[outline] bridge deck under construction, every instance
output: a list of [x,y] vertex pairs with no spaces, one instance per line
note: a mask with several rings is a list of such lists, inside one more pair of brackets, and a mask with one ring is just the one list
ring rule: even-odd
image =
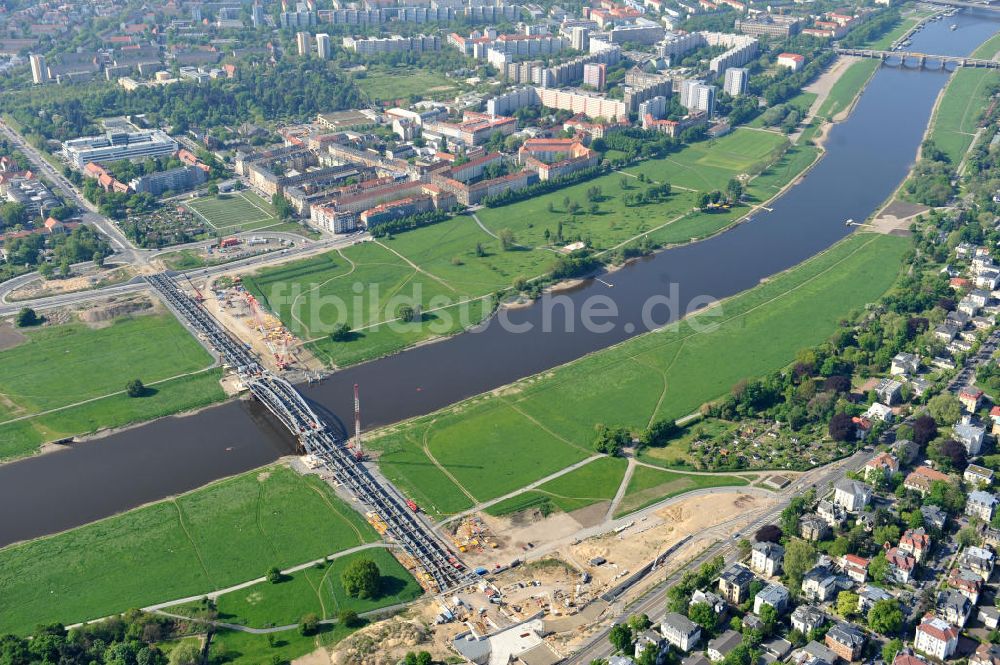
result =
[[305,451],[312,455],[359,501],[365,505],[364,513],[375,514],[384,527],[381,532],[399,544],[423,571],[417,575],[425,585],[440,593],[466,584],[473,579],[467,568],[406,505],[399,493],[390,485],[376,478],[364,464],[350,453],[294,386],[263,367],[252,353],[240,342],[227,333],[199,303],[183,292],[169,275],[162,273],[145,278],[168,306],[214,349],[226,364],[234,369],[250,392],[278,418],[298,440]]

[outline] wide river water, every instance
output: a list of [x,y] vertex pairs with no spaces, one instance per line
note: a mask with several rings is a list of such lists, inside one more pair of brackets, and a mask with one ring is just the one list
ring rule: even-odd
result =
[[[667,250],[618,271],[587,282],[566,295],[578,304],[595,293],[614,299],[618,312],[612,331],[590,333],[577,323],[571,333],[561,325],[551,332],[540,331],[545,302],[506,312],[511,324],[533,323],[534,332],[514,334],[494,322],[451,338],[337,372],[319,384],[304,388],[306,395],[342,427],[336,416],[351,421],[354,383],[361,385],[365,426],[371,428],[423,414],[561,364],[643,332],[643,304],[675,285],[680,313],[697,297],[725,298],[753,286],[762,279],[805,260],[852,232],[844,220],[866,218],[887,198],[910,170],[936,97],[947,80],[947,72],[884,67],[877,72],[848,119],[830,130],[824,158],[798,183],[772,204],[772,212],[759,211],[751,220],[708,240]],[[0,466],[0,546],[71,528],[265,464],[293,451],[293,440],[253,403],[237,400],[190,416],[166,418],[53,453]],[[966,55],[1000,28],[1000,13],[964,10],[956,16],[931,23],[914,36],[911,50],[946,55]]]

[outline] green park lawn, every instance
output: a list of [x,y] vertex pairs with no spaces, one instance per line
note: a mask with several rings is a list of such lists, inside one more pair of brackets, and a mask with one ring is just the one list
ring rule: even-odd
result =
[[532,507],[544,505],[551,509],[569,512],[598,503],[611,501],[617,492],[625,473],[627,462],[622,458],[602,457],[533,489],[494,505],[487,509],[488,514],[498,516],[513,513]]
[[[695,330],[690,319],[590,355],[556,369],[385,431],[368,445],[381,451],[380,466],[389,478],[433,514],[446,515],[464,510],[476,503],[504,495],[590,455],[595,425],[622,426],[637,432],[659,419],[676,419],[696,411],[702,403],[718,398],[740,379],[759,376],[789,364],[800,348],[819,343],[835,331],[839,321],[860,307],[881,297],[895,283],[908,242],[902,238],[858,233],[804,263],[697,316],[705,329]],[[576,498],[606,496],[606,490]]]
[[642,466],[637,466],[615,515],[616,518],[629,514],[665,499],[684,493],[700,489],[728,486],[743,486],[748,484],[747,480],[738,476],[719,474],[703,475],[685,474]]
[[980,114],[987,105],[987,86],[996,79],[996,74],[993,70],[960,68],[953,73],[944,94],[931,121],[931,130],[928,138],[949,156],[954,166],[958,165],[968,150],[973,140]]
[[[218,383],[219,372],[215,370],[194,374],[212,365],[212,358],[172,315],[164,313],[119,318],[104,327],[91,327],[82,323],[70,323],[25,330],[26,341],[0,352],[0,459],[28,455],[46,441],[122,425],[204,405],[225,397]],[[129,398],[124,394],[126,382],[139,377],[150,389],[145,397]]]
[[971,53],[971,57],[985,59],[993,59],[996,54],[1000,51],[1000,32],[983,43]]
[[224,480],[170,500],[160,502],[57,535],[0,549],[0,632],[26,633],[40,622],[60,621],[67,624],[98,618],[133,608],[204,593],[259,577],[271,566],[286,568],[378,539],[373,529],[315,476],[303,477],[284,466],[278,465]]
[[849,108],[867,83],[873,74],[880,66],[880,61],[873,59],[862,59],[853,63],[845,69],[832,87],[827,97],[821,105],[817,112],[817,116],[830,120]]
[[[412,601],[422,595],[422,589],[405,568],[385,548],[372,548],[343,556],[319,567],[308,568],[286,576],[278,583],[263,582],[219,596],[216,602],[220,621],[257,628],[296,625],[304,615],[312,613],[323,619],[335,619],[341,610],[351,610],[361,613]],[[341,574],[350,563],[362,559],[373,560],[381,571],[382,579],[378,595],[369,599],[359,599],[348,596],[341,585]],[[170,608],[172,613],[188,614],[197,603]]]
[[358,629],[336,625],[321,625],[318,634],[313,636],[301,636],[296,628],[268,635],[254,634],[232,630],[221,630],[213,634],[207,665],[257,665],[275,662],[287,663],[306,655],[322,647],[331,647]]

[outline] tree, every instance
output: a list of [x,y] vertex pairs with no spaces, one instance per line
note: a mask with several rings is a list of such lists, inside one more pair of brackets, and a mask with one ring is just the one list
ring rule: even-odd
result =
[[613,647],[618,652],[627,653],[632,651],[632,632],[626,624],[619,623],[612,628],[609,634],[609,641]]
[[29,327],[37,325],[40,322],[36,312],[32,309],[28,307],[23,307],[18,313],[15,318],[15,325],[18,327]]
[[412,306],[407,304],[401,304],[396,311],[397,318],[405,322],[413,322],[418,320],[419,316],[416,309]]
[[870,610],[868,616],[868,627],[879,634],[889,636],[897,634],[902,626],[903,622],[903,614],[897,599],[887,599],[877,601]]
[[773,606],[765,604],[761,608],[760,617],[764,625],[765,636],[769,636],[772,632],[777,624],[778,620],[778,612]]
[[663,419],[655,421],[645,430],[640,437],[641,445],[658,447],[663,446],[680,433],[681,429],[673,419]]
[[688,615],[691,621],[705,629],[708,633],[712,633],[716,628],[717,617],[713,608],[708,603],[695,603],[690,606]]
[[331,341],[340,342],[349,341],[353,335],[350,325],[346,323],[342,323],[336,327],[330,335]]
[[353,561],[340,576],[344,589],[350,596],[364,599],[373,598],[377,595],[381,579],[381,575],[378,567],[375,562],[366,558]]
[[779,543],[783,535],[782,529],[778,526],[773,524],[769,524],[762,527],[755,532],[754,540],[758,542],[764,542]]
[[858,612],[859,595],[848,591],[841,591],[837,597],[837,611],[843,618],[849,618]]
[[891,664],[894,660],[897,653],[902,649],[903,645],[902,641],[898,638],[890,640],[884,644],[881,654],[884,662]]
[[145,386],[140,379],[136,378],[129,381],[126,385],[126,392],[129,398],[138,398],[144,396],[146,392]]
[[358,626],[360,622],[360,618],[354,610],[345,609],[338,612],[338,623],[346,627],[354,627]]
[[782,566],[788,583],[793,589],[798,589],[805,573],[812,568],[815,562],[815,550],[811,543],[799,538],[793,538],[787,543]]
[[272,195],[271,203],[280,219],[290,219],[294,214],[294,209],[289,201],[283,194],[277,193]]
[[265,574],[265,578],[269,583],[274,584],[281,582],[283,578],[279,568],[275,566],[270,567]]
[[201,655],[199,646],[193,642],[183,641],[171,651],[169,658],[169,665],[196,665],[201,662]]
[[696,204],[699,209],[704,210],[708,208],[711,202],[711,197],[709,193],[705,192],[700,192],[696,199]]
[[913,441],[921,447],[925,446],[937,436],[937,425],[935,419],[930,416],[922,415],[915,420],[913,424]]
[[508,228],[505,228],[498,231],[498,237],[501,243],[502,249],[505,251],[511,251],[516,245],[516,240],[512,231]]
[[976,529],[970,526],[960,528],[955,537],[957,543],[962,547],[969,547],[977,544],[979,540],[978,533]]
[[638,614],[636,615],[632,615],[628,620],[628,624],[633,633],[637,634],[649,628],[652,624],[647,614]]
[[944,392],[930,399],[927,404],[927,409],[930,414],[939,425],[949,425],[955,422],[961,417],[962,411],[962,407],[957,397],[950,393]]
[[856,437],[856,428],[851,416],[843,412],[834,414],[829,423],[828,430],[831,437],[835,440],[845,442],[852,440]]
[[967,453],[965,446],[957,441],[949,439],[941,443],[938,448],[936,457],[938,462],[950,469],[963,472],[968,464]]
[[876,584],[886,583],[890,578],[890,566],[883,551],[878,553],[875,557],[871,559],[868,569],[869,575]]
[[303,636],[310,636],[316,634],[319,626],[319,617],[314,613],[309,613],[302,617],[299,624],[299,633]]
[[598,424],[595,428],[596,432],[593,448],[598,452],[613,456],[619,456],[623,448],[631,443],[631,436],[628,431],[623,428],[617,427],[608,427],[602,424]]

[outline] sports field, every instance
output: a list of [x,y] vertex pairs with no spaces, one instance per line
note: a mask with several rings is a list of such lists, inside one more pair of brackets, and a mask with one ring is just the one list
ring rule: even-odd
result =
[[[638,432],[657,419],[675,419],[696,411],[700,405],[721,395],[740,379],[758,376],[788,364],[800,348],[819,343],[835,330],[839,321],[855,309],[882,296],[894,283],[909,242],[901,238],[857,233],[822,254],[698,316],[715,324],[707,330],[695,330],[687,321],[591,355],[547,373],[394,428],[368,445],[383,451],[379,462],[387,476],[433,513],[447,515],[513,491],[591,455],[595,424],[626,427]],[[564,493],[569,499],[607,496],[607,489],[589,495]]]
[[[45,441],[119,425],[170,412],[174,407],[191,408],[223,397],[216,371],[194,374],[211,366],[214,361],[200,344],[169,313],[118,318],[103,327],[92,327],[82,323],[70,323],[23,330],[24,342],[0,352],[0,459],[29,454]],[[147,396],[133,399],[124,395],[126,383],[137,377],[151,388]]]
[[222,194],[212,197],[203,197],[187,201],[182,204],[190,209],[214,229],[225,234],[256,230],[272,227],[282,223],[270,203],[252,191],[244,190],[229,194]]
[[987,105],[989,85],[997,81],[997,74],[994,70],[961,68],[953,73],[942,98],[931,121],[930,139],[949,156],[954,166],[959,164],[970,147],[976,131],[980,115]]
[[0,550],[0,632],[26,633],[38,623],[59,621],[68,624],[143,606],[203,593],[262,576],[269,566],[290,567],[377,539],[377,534],[352,508],[338,499],[323,482],[312,476],[304,477],[281,465],[227,479],[187,494],[63,533]]
[[408,70],[401,68],[391,72],[371,71],[363,78],[355,78],[355,84],[373,100],[393,100],[401,98],[407,98],[415,94],[434,97],[436,93],[454,93],[456,86],[455,81],[437,73],[414,69]]

